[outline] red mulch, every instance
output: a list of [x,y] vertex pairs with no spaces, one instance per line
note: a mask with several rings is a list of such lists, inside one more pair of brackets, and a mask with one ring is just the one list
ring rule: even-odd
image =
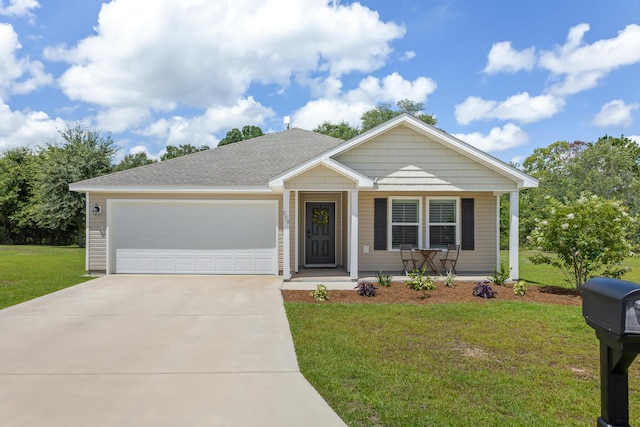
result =
[[437,282],[437,289],[432,291],[425,291],[426,297],[422,297],[423,293],[409,289],[404,282],[393,282],[389,288],[378,286],[376,297],[364,297],[357,294],[356,290],[329,290],[329,301],[318,302],[310,295],[308,290],[282,290],[283,299],[288,302],[327,303],[403,303],[426,304],[435,303],[491,301],[502,300],[532,302],[567,305],[581,305],[581,298],[570,289],[552,286],[541,287],[529,285],[525,296],[514,295],[512,285],[500,286],[492,285],[493,290],[498,292],[497,299],[485,299],[473,296],[471,292],[476,282],[457,282],[455,287],[446,287],[442,282]]

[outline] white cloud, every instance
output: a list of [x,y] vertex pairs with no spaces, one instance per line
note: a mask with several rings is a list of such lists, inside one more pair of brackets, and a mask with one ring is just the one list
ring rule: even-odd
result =
[[481,98],[472,96],[467,98],[463,103],[456,105],[455,110],[455,114],[457,122],[464,125],[468,124],[476,120],[490,120],[494,119],[503,120],[513,120],[523,123],[532,123],[547,118],[551,117],[560,111],[564,107],[565,103],[564,99],[551,95],[542,95],[531,97],[526,91],[512,96],[501,102],[490,100],[485,100]]
[[629,25],[614,38],[599,40],[591,44],[585,44],[583,40],[584,35],[591,27],[584,23],[571,28],[565,44],[557,47],[553,50],[541,54],[538,64],[539,66],[552,72],[559,81],[549,88],[549,92],[561,95],[566,95],[576,93],[596,86],[600,80],[612,71],[622,66],[640,62],[640,26],[635,24]]
[[57,140],[59,136],[57,130],[67,127],[65,123],[61,118],[51,119],[46,113],[39,111],[11,111],[9,106],[0,102],[0,150],[5,151],[3,150],[24,146],[35,148],[47,142],[53,142]]
[[374,107],[377,103],[386,102],[394,104],[398,101],[404,99],[410,99],[417,102],[425,102],[430,94],[434,92],[437,86],[433,80],[425,77],[420,77],[412,81],[406,80],[397,73],[393,73],[381,79],[371,76],[362,79],[357,87],[345,93],[335,89],[342,86],[333,81],[330,86],[332,90],[324,94],[325,96],[311,101],[294,113],[292,119],[292,125],[298,127],[306,129],[313,129],[324,121],[339,122],[344,120],[352,126],[357,126],[361,124],[360,118],[364,112]]
[[37,8],[41,7],[37,0],[9,0],[7,5],[4,0],[0,0],[0,15],[23,17],[31,15],[31,10]]
[[497,127],[492,128],[487,136],[479,132],[467,134],[453,134],[456,138],[460,139],[481,150],[491,152],[502,151],[519,146],[524,145],[528,142],[529,137],[523,130],[513,123],[508,123],[501,128]]
[[630,136],[626,136],[627,138],[632,140],[637,143],[640,144],[640,135],[632,135]]
[[601,109],[596,115],[593,120],[593,124],[600,127],[615,126],[620,126],[625,127],[631,125],[632,121],[632,112],[640,107],[640,104],[636,103],[630,104],[626,104],[623,100],[614,100],[603,105]]
[[263,106],[251,97],[237,101],[236,105],[229,107],[213,107],[206,110],[202,115],[189,118],[178,116],[160,119],[137,131],[140,135],[152,137],[162,140],[168,145],[192,144],[197,146],[206,145],[211,147],[216,146],[219,141],[213,134],[227,131],[235,127],[240,128],[245,125],[253,125],[260,126],[276,114],[272,110]]
[[4,24],[0,23],[0,99],[4,98],[8,95],[13,94],[26,94],[42,86],[49,84],[53,81],[51,75],[45,73],[43,64],[37,61],[32,61],[28,58],[17,58],[16,53],[21,47],[18,37],[13,28],[10,24]]
[[414,51],[405,51],[401,58],[399,59],[402,61],[407,61],[412,59],[416,57],[416,52]]
[[483,71],[491,75],[500,72],[509,72],[514,73],[521,70],[531,71],[535,64],[535,48],[533,47],[519,51],[516,50],[512,47],[511,42],[506,41],[495,43],[488,54],[488,63]]
[[315,0],[257,0],[193,1],[155,0],[153,5],[135,0],[121,0],[102,5],[95,36],[86,38],[70,49],[60,47],[46,49],[45,56],[50,59],[68,61],[71,65],[58,81],[68,98],[111,107],[140,107],[170,110],[181,104],[204,108],[232,104],[246,93],[251,84],[268,84],[289,85],[291,75],[317,73],[336,76],[355,71],[370,72],[382,66],[391,52],[390,42],[404,35],[405,29],[394,23],[381,21],[377,13],[357,3],[343,5]]
[[150,113],[148,109],[131,107],[133,108],[111,108],[103,110],[97,113],[94,119],[96,127],[101,130],[116,133],[120,133],[139,127],[150,117]]

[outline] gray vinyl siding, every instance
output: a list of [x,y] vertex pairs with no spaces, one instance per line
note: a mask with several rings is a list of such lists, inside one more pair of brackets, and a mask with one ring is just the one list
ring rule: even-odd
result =
[[319,190],[342,190],[355,189],[356,186],[354,181],[322,165],[319,165],[287,181],[285,185],[287,189]]
[[378,190],[385,191],[517,191],[516,182],[477,162],[405,126],[399,126],[336,157],[335,160],[371,178],[377,178]]
[[[106,214],[106,198],[102,195],[89,194],[89,200],[88,204],[90,213],[87,215],[88,221],[88,249],[87,253],[88,259],[87,263],[89,272],[104,273],[106,270],[106,250],[107,242],[106,235],[107,231]],[[102,214],[95,216],[91,212],[96,203],[100,205]]]
[[[422,201],[421,219],[422,223],[422,240],[425,241],[425,232],[427,217],[426,200],[429,196],[440,197],[445,196],[471,198],[475,199],[475,249],[471,251],[461,251],[457,267],[458,273],[491,273],[496,265],[497,250],[496,197],[491,193],[442,193],[408,192],[400,194],[404,197],[420,197]],[[396,193],[386,192],[359,192],[359,240],[358,244],[359,270],[363,272],[375,272],[379,271],[398,272],[402,269],[399,252],[395,250],[373,250],[374,244],[374,198],[387,198],[400,195]],[[369,246],[370,252],[365,254],[362,247]],[[440,254],[436,259],[436,265],[440,265]]]

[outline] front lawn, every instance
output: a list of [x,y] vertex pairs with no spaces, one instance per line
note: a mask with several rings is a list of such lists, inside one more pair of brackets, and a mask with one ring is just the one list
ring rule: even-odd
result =
[[[585,324],[580,307],[492,300],[479,302],[423,305],[397,304],[321,304],[285,303],[302,373],[350,426],[575,426],[595,425],[600,410],[599,395],[599,347],[594,331]],[[632,425],[640,424],[640,370],[633,364],[630,376],[630,412]]]
[[72,247],[29,246],[0,246],[0,309],[13,305],[89,280],[88,276],[84,278],[85,270],[84,260],[86,251],[82,248]]
[[[528,258],[539,251],[520,250],[519,265],[519,273],[520,279],[532,284],[559,286],[574,288],[564,283],[565,277],[558,268],[547,265],[537,265],[532,263]],[[629,268],[631,270],[621,278],[624,280],[640,283],[640,257],[636,256],[625,259],[622,265]],[[508,251],[501,251],[501,262],[508,266]]]

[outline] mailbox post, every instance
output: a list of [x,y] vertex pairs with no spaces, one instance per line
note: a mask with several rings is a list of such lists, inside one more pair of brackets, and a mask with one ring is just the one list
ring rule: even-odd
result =
[[640,285],[620,280],[605,278],[592,278],[584,284],[582,290],[582,310],[587,324],[595,329],[596,335],[600,343],[601,414],[597,422],[597,427],[629,427],[628,388],[628,369],[640,351]]

